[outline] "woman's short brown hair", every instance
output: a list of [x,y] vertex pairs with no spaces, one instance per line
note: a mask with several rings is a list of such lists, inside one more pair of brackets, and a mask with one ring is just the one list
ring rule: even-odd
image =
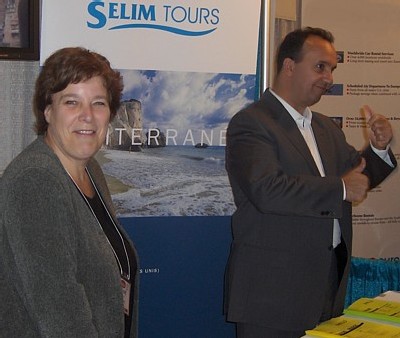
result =
[[97,76],[101,77],[108,94],[108,101],[110,108],[111,116],[110,121],[114,118],[120,105],[123,87],[123,81],[120,73],[112,69],[108,60],[103,56],[95,52],[79,47],[70,47],[60,49],[47,58],[39,75],[36,81],[34,97],[33,98],[33,108],[36,119],[35,126],[35,130],[38,135],[42,135],[47,131],[48,125],[44,115],[45,108],[52,103],[52,95],[63,90],[70,84],[74,84],[88,80],[93,77]]

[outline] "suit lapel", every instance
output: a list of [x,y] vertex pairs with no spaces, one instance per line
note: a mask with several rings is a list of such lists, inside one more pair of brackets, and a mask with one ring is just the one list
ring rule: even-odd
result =
[[283,126],[281,131],[282,135],[286,136],[292,144],[298,151],[302,155],[309,166],[312,174],[316,175],[320,175],[320,173],[312,155],[296,123],[291,116],[279,101],[268,90],[264,95],[263,99],[265,99],[265,109],[269,111],[275,119],[279,120],[281,122],[277,125]]

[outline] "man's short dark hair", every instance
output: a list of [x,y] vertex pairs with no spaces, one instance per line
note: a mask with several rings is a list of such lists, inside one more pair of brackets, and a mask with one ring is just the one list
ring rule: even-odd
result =
[[305,27],[306,28],[297,29],[287,34],[286,36],[280,45],[277,52],[277,74],[281,71],[285,58],[289,58],[297,62],[301,61],[302,55],[302,50],[304,43],[309,36],[317,36],[333,44],[334,40],[334,37],[331,32],[321,28]]

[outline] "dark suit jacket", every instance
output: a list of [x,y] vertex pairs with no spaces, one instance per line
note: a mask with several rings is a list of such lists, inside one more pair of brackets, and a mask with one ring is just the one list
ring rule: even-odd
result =
[[[290,330],[300,330],[315,327],[322,312],[325,288],[328,283],[329,264],[332,252],[333,218],[339,219],[345,251],[345,270],[335,302],[335,314],[340,315],[343,309],[351,254],[352,230],[351,220],[352,210],[351,204],[343,200],[343,187],[341,176],[360,162],[360,153],[347,143],[341,129],[326,116],[313,112],[312,127],[327,177],[321,177],[313,158],[294,120],[277,99],[267,90],[261,99],[235,115],[228,126],[226,154],[226,166],[237,209],[232,218],[233,241],[226,273],[226,292],[225,307],[228,321],[241,322]],[[373,187],[380,183],[393,169],[377,156],[368,146],[362,154],[367,160],[366,173],[370,178]],[[392,162],[397,162],[390,151]]]

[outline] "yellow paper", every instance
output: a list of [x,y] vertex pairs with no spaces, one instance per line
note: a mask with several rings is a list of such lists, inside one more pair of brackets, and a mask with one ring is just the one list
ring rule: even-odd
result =
[[361,298],[352,304],[345,310],[345,314],[354,315],[361,317],[370,318],[385,321],[400,323],[400,303],[398,302],[388,301],[380,299],[365,298]]
[[344,316],[341,316],[322,323],[315,328],[316,329],[306,331],[306,334],[313,337],[332,338],[342,337],[357,338],[375,338],[379,337],[390,338],[400,338],[400,327],[387,325],[374,322],[370,322],[352,318],[348,318]]

